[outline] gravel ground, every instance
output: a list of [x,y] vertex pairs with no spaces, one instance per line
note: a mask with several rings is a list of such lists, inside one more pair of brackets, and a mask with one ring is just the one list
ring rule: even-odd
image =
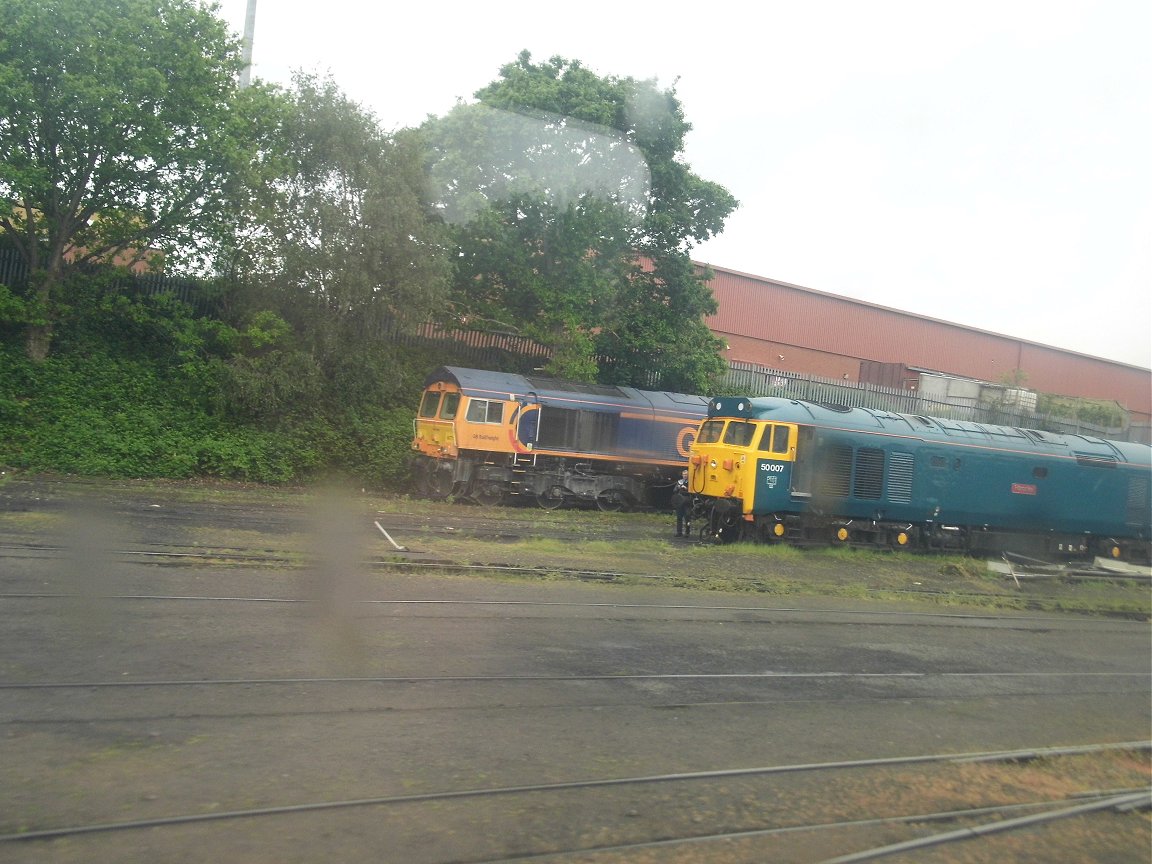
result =
[[[1001,819],[1001,815],[800,830],[800,826],[1042,800],[1148,785],[1148,752],[1140,748],[985,765],[956,763],[731,774],[757,768],[1146,740],[1152,722],[1148,587],[1137,579],[1072,577],[1014,580],[961,560],[705,547],[673,539],[668,514],[549,513],[388,497],[179,484],[82,482],[67,478],[7,477],[0,493],[0,835],[184,816],[203,821],[0,843],[0,861],[380,861],[413,864],[475,861],[658,862],[812,861]],[[887,858],[894,861],[1147,861],[1152,826],[1146,814],[1108,812]],[[343,802],[345,807],[215,820],[220,813]],[[514,792],[517,787],[670,776],[666,781]]]

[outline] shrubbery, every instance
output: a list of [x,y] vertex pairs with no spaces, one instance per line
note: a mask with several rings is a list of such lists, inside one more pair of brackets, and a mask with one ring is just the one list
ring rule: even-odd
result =
[[252,326],[234,328],[216,319],[194,316],[188,306],[168,298],[146,298],[106,292],[92,284],[73,293],[87,314],[62,318],[52,356],[38,364],[27,359],[15,330],[0,333],[0,464],[22,469],[117,477],[216,478],[275,484],[298,482],[335,470],[367,486],[405,487],[413,415],[425,374],[441,360],[386,344],[356,351],[335,369],[323,369],[265,314],[254,317]]
[[210,414],[193,397],[182,369],[161,366],[152,361],[95,354],[55,356],[40,364],[31,363],[9,345],[2,356],[5,368],[17,374],[6,376],[4,397],[0,400],[0,463],[29,470],[123,477],[183,477],[210,476],[266,482],[284,482],[295,478],[309,466],[278,435],[230,424],[226,418]]

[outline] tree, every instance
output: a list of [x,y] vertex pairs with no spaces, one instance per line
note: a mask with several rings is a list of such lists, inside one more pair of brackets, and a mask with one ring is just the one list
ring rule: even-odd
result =
[[289,90],[268,91],[267,122],[260,127],[257,154],[247,175],[230,187],[234,230],[217,266],[237,287],[230,314],[243,335],[239,352],[230,359],[223,393],[232,414],[277,427],[324,427],[325,448],[349,429],[358,428],[389,405],[410,403],[427,368],[415,372],[389,336],[425,324],[445,299],[450,271],[443,227],[426,203],[423,149],[414,130],[384,134],[373,114],[348,98],[331,79],[297,73]]
[[453,224],[459,249],[454,296],[457,321],[485,319],[493,326],[512,327],[554,348],[551,371],[571,377],[703,391],[724,367],[719,341],[707,330],[702,318],[716,309],[710,290],[689,259],[692,247],[719,232],[737,202],[723,187],[697,177],[682,160],[684,137],[690,129],[673,90],[660,90],[654,81],[599,76],[575,62],[558,57],[536,65],[526,51],[515,62],[500,69],[501,78],[476,93],[480,105],[462,106],[424,126],[430,146],[434,190],[446,220]]
[[371,113],[346,97],[332,80],[297,73],[291,92],[283,93],[280,118],[263,143],[265,169],[234,198],[237,230],[228,268],[257,294],[257,304],[272,304],[291,320],[312,351],[327,355],[347,349],[347,339],[377,336],[385,326],[422,325],[443,301],[448,282],[447,251],[440,222],[430,213],[424,188],[423,151],[415,132],[386,136]]
[[343,94],[333,80],[297,73],[291,90],[278,93],[277,121],[263,130],[257,167],[234,191],[235,234],[221,266],[241,284],[242,312],[251,318],[273,312],[291,324],[291,331],[252,356],[234,358],[232,366],[250,403],[263,385],[283,394],[285,381],[312,381],[326,400],[304,394],[298,406],[304,413],[321,409],[335,412],[383,402],[395,393],[397,365],[384,339],[393,332],[425,324],[446,298],[450,269],[442,225],[426,204],[423,150],[415,131],[385,135],[372,114]]
[[42,360],[50,349],[57,291],[67,268],[88,262],[136,260],[161,249],[171,263],[190,261],[223,217],[223,187],[246,160],[244,150],[249,132],[237,88],[241,51],[221,20],[193,0],[5,0],[0,29],[0,228],[14,243],[32,276],[24,301],[28,356]]

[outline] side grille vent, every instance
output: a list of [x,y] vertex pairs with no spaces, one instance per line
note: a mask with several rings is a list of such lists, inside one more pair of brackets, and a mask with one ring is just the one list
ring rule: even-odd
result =
[[1115,469],[1118,465],[1117,460],[1113,457],[1108,456],[1092,455],[1077,453],[1075,456],[1078,465],[1086,467],[1105,468]]
[[853,492],[855,498],[868,500],[876,500],[882,498],[885,454],[883,450],[872,448],[860,448],[856,453],[855,476]]
[[852,465],[852,448],[842,445],[830,445],[825,452],[825,460],[818,475],[817,494],[829,497],[845,497],[849,496]]
[[1150,501],[1150,484],[1148,479],[1144,477],[1132,477],[1129,482],[1127,501],[1127,508],[1126,523],[1131,525],[1147,527],[1152,516],[1152,501]]
[[890,457],[888,499],[895,503],[910,503],[912,494],[912,485],[914,473],[914,458],[912,454],[906,453],[892,453]]

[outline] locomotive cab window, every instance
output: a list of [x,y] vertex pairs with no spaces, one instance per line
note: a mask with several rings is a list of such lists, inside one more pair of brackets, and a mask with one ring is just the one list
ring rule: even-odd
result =
[[460,393],[448,393],[444,395],[443,403],[440,408],[439,417],[444,420],[453,420],[457,415],[460,399]]
[[466,418],[469,422],[493,424],[501,424],[503,420],[503,412],[504,404],[499,401],[471,399],[467,408]]
[[434,418],[440,405],[441,393],[434,391],[426,391],[422,399],[419,411],[419,417],[424,418]]
[[737,421],[731,421],[728,426],[723,438],[723,443],[734,446],[747,446],[751,443],[756,427],[752,423]]
[[788,426],[772,425],[765,425],[759,448],[762,451],[785,454],[789,451],[789,430]]
[[704,444],[716,443],[720,440],[723,432],[725,420],[708,420],[702,424],[695,443]]

